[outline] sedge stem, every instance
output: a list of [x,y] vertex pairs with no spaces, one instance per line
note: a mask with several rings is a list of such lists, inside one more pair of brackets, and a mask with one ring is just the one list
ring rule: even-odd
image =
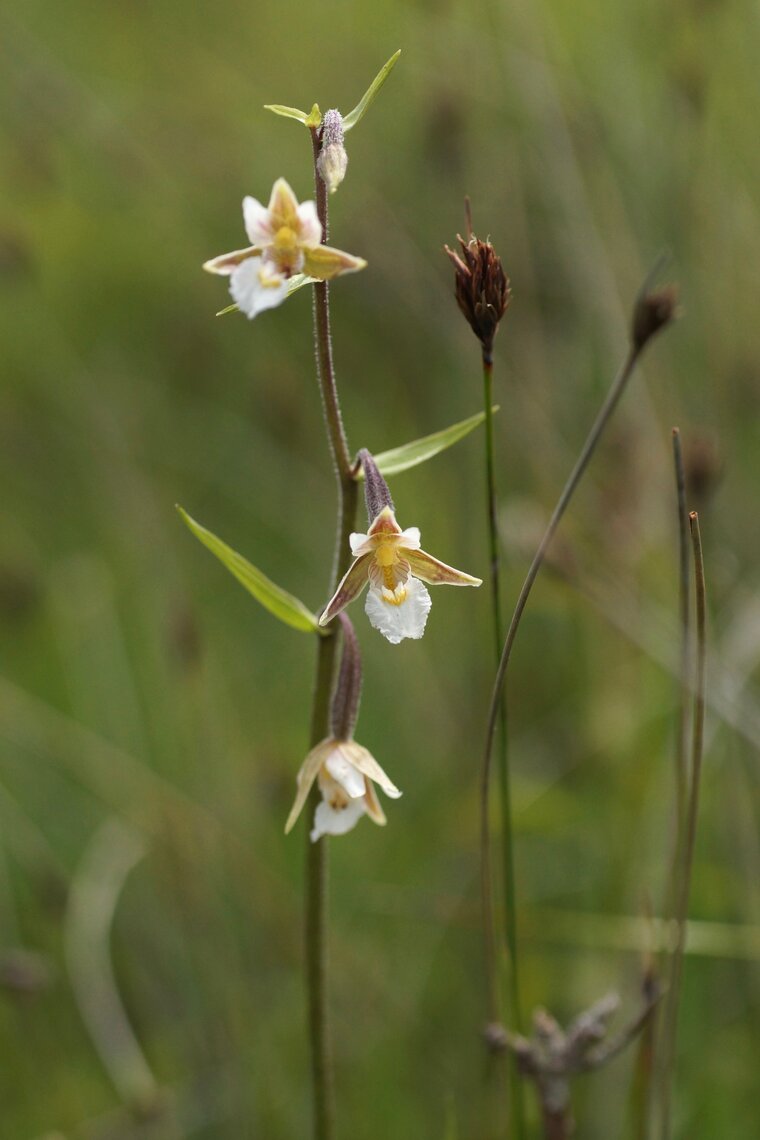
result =
[[[522,1017],[519,993],[518,944],[512,804],[508,746],[506,693],[502,692],[499,707],[498,757],[503,899],[505,936],[509,960],[509,1021],[519,1033],[522,1029]],[[500,581],[500,561],[495,478],[493,404],[493,361],[491,355],[483,351],[483,380],[489,567],[495,656],[498,665],[503,630]],[[510,1060],[510,1115],[514,1140],[521,1140],[524,1135],[524,1112],[523,1087],[516,1060],[513,1056]],[[495,952],[486,957],[486,976],[488,1021],[495,1024],[501,1020],[498,968]],[[481,830],[481,866],[483,878],[482,889],[493,900],[490,823],[486,812]],[[485,940],[495,947],[495,931],[491,914],[492,926]]]
[[695,849],[704,743],[706,647],[706,595],[704,565],[698,514],[692,511],[689,516],[695,583],[696,644],[691,759],[682,856],[676,907],[676,941],[663,1035],[662,1092],[661,1099],[660,1132],[661,1140],[669,1140],[671,1133],[671,1093],[675,1059],[679,1000],[686,940],[689,899]]

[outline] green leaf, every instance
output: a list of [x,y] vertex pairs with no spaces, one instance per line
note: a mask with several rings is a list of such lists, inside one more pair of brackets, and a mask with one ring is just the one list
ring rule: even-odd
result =
[[310,284],[315,283],[318,279],[305,274],[295,274],[288,280],[288,286],[287,295],[290,296],[303,287]]
[[[400,473],[425,462],[444,450],[450,447],[469,434],[485,420],[485,412],[480,412],[447,428],[394,449],[375,455],[374,460],[380,472],[386,477]],[[364,478],[362,469],[357,476],[360,480]],[[494,404],[492,411],[497,413],[499,406]]]
[[281,105],[264,105],[264,109],[269,110],[277,115],[295,119],[306,125],[309,115],[299,109]]
[[385,64],[377,75],[360,101],[352,111],[343,118],[343,131],[349,131],[360,121],[373,101],[395,65],[401,53],[400,48]]
[[242,556],[197,522],[180,507],[176,506],[180,515],[190,530],[223,564],[261,605],[281,621],[295,629],[307,632],[319,632],[320,628],[316,617],[301,601],[275,584]]
[[305,121],[305,125],[309,127],[319,127],[322,121],[322,117],[320,109],[317,103],[314,103],[311,111]]
[[[309,284],[315,283],[318,279],[304,274],[294,274],[288,281],[287,297]],[[220,317],[236,311],[240,311],[239,307],[235,302],[219,311],[215,315]]]
[[309,113],[304,112],[299,109],[281,105],[264,105],[264,108],[278,115],[296,120],[302,123],[308,127],[317,127],[321,124],[322,116],[318,104],[315,103]]
[[232,303],[234,304],[229,305],[216,313],[215,316],[220,317],[226,315],[232,312],[239,311],[239,307],[236,303]]

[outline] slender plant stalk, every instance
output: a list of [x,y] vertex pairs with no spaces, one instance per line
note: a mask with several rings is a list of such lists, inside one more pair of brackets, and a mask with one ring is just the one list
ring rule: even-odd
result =
[[[679,698],[674,753],[675,819],[669,871],[665,888],[663,914],[666,921],[675,923],[680,871],[682,865],[688,776],[687,764],[690,702],[691,698],[689,668],[691,645],[690,568],[690,541],[685,481],[680,429],[673,426],[671,435],[676,492],[678,535],[678,606],[680,634],[678,672]],[[636,1140],[647,1140],[651,1130],[653,1098],[658,1079],[662,1081],[662,1075],[657,1072],[666,1041],[664,1023],[657,1032],[654,1018],[642,1034],[638,1062],[634,1103],[636,1112],[635,1133]],[[674,958],[667,944],[663,956],[667,990],[672,988]]]
[[[308,1018],[314,1105],[314,1140],[333,1140],[335,1127],[332,1050],[329,1027],[327,982],[328,972],[327,932],[328,879],[328,849],[325,837],[311,843],[307,832],[305,927]],[[329,595],[333,592],[348,564],[350,552],[348,536],[355,526],[357,487],[341,417],[331,347],[328,285],[324,281],[314,284],[314,328],[317,368],[329,444],[335,468],[338,487],[338,517],[335,553]],[[337,639],[333,630],[329,629],[318,640],[317,670],[311,718],[311,747],[328,735],[330,703],[336,667]],[[327,191],[315,165],[321,145],[317,130],[312,128],[316,202],[325,242],[328,230]],[[310,796],[310,809],[315,809],[320,798],[316,784]]]
[[[675,795],[675,823],[670,860],[670,869],[666,885],[663,912],[666,921],[677,924],[680,876],[682,870],[687,798],[689,787],[688,756],[689,722],[691,699],[691,685],[689,671],[691,648],[690,566],[691,544],[680,430],[676,426],[672,430],[673,459],[676,489],[678,529],[678,605],[680,636],[678,669],[679,695],[674,757]],[[669,1046],[670,996],[665,1005],[664,1017],[655,1046],[663,1098],[668,1096],[661,1083],[670,1079],[666,1072]],[[665,973],[669,994],[673,993],[675,962],[675,949],[667,946],[665,950]],[[652,1105],[650,1100],[649,1109],[642,1127],[649,1128]],[[648,1100],[654,1094],[651,1084],[646,1089]]]
[[558,500],[520,591],[502,649],[493,689],[487,724],[486,737],[481,773],[480,804],[481,826],[481,855],[487,866],[481,868],[481,883],[486,970],[491,969],[496,957],[493,893],[491,887],[490,854],[488,848],[488,810],[494,738],[498,721],[507,670],[516,634],[533,585],[543,562],[546,552],[569,503],[588,465],[600,438],[630,378],[643,346],[634,343],[613,382]]
[[[519,988],[518,948],[512,804],[508,746],[506,693],[502,692],[499,710],[499,777],[503,899],[505,935],[509,958],[509,1019],[515,1030],[521,1032],[523,1027]],[[498,665],[503,631],[500,578],[500,561],[495,482],[493,407],[493,360],[490,354],[483,351],[483,376],[487,509],[489,540],[489,563],[495,656]],[[510,1115],[514,1140],[522,1140],[525,1133],[523,1086],[515,1058],[510,1058]],[[500,1020],[500,1006],[497,961],[491,961],[487,976],[489,1021],[495,1023]],[[482,835],[483,846],[489,848],[481,853],[481,864],[487,879],[483,889],[492,892],[490,823],[486,814]]]
[[703,556],[698,516],[697,512],[690,512],[689,518],[695,577],[696,624],[696,651],[691,759],[685,829],[676,912],[677,943],[674,953],[671,983],[665,1017],[663,1052],[660,1127],[661,1140],[669,1140],[671,1133],[671,1102],[672,1080],[674,1071],[679,1001],[686,939],[689,898],[694,857],[704,743],[706,642],[706,594]]
[[672,430],[673,453],[676,484],[679,537],[679,616],[681,636],[679,655],[679,676],[680,680],[679,713],[675,758],[675,777],[678,850],[683,840],[688,779],[687,764],[689,707],[690,702],[689,681],[689,666],[691,635],[689,590],[690,578],[690,529],[686,501],[685,475],[682,452],[680,430],[676,426]]

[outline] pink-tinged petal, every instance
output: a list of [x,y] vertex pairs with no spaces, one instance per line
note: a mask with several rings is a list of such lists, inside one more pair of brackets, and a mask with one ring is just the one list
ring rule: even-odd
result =
[[264,310],[279,306],[288,297],[288,283],[286,279],[272,273],[261,258],[249,258],[235,268],[231,276],[230,285],[230,293],[240,309],[251,319]]
[[420,548],[421,534],[419,527],[411,527],[404,529],[401,533],[401,540],[398,547],[409,550],[417,550]]
[[385,533],[396,534],[400,535],[402,532],[396,520],[394,512],[391,507],[385,506],[371,523],[368,534],[371,537],[377,534]]
[[328,739],[321,742],[307,755],[297,775],[297,794],[292,808],[285,825],[285,833],[288,834],[292,829],[305,803],[312,786],[324,762],[335,744],[334,740]]
[[202,268],[208,272],[221,275],[230,275],[236,267],[249,258],[261,256],[261,248],[254,246],[224,254],[205,262]]
[[255,245],[265,246],[271,242],[273,233],[268,210],[261,202],[250,196],[244,196],[243,204],[244,225],[250,241]]
[[371,540],[368,534],[355,532],[350,534],[349,541],[351,552],[354,557],[358,557],[363,554],[368,554],[373,552],[374,548],[374,544]]
[[361,774],[379,785],[385,794],[392,798],[398,798],[403,794],[392,782],[368,750],[354,741],[350,741],[341,746],[350,757],[351,764]]
[[430,584],[448,584],[460,586],[478,586],[482,584],[482,580],[458,570],[434,558],[422,550],[405,550],[405,554],[414,576]]
[[279,178],[274,184],[268,207],[269,222],[272,232],[276,233],[281,227],[286,226],[297,232],[299,223],[298,212],[298,201],[288,182],[283,178]]
[[335,617],[351,602],[357,597],[368,583],[368,567],[369,555],[363,555],[355,560],[339,584],[334,596],[328,603],[319,620],[319,624],[323,626]]
[[344,273],[355,272],[364,268],[368,264],[365,260],[324,245],[318,245],[313,248],[304,249],[304,266],[303,271],[310,276],[320,280],[330,280]]
[[366,813],[373,822],[380,826],[384,826],[387,822],[386,817],[379,802],[373,785],[370,780],[365,779],[365,795],[364,800]]
[[342,835],[351,830],[366,811],[366,804],[364,798],[359,798],[350,801],[345,807],[334,809],[324,800],[319,803],[315,812],[314,826],[310,834],[311,841],[315,842],[325,835]]
[[325,766],[329,774],[343,790],[350,799],[361,798],[364,794],[364,780],[359,770],[353,763],[346,750],[338,743],[325,761]]
[[322,238],[322,226],[318,217],[316,205],[314,201],[309,200],[301,203],[297,209],[299,225],[298,230],[299,242],[306,248],[318,246]]
[[402,604],[388,603],[379,592],[373,588],[369,591],[365,606],[365,610],[372,626],[377,629],[394,645],[406,638],[417,639],[423,635],[431,603],[430,595],[420,581],[411,579],[406,589],[406,598]]

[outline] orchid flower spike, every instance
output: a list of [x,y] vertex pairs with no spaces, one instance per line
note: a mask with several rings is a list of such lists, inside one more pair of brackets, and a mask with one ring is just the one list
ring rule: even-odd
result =
[[243,199],[244,224],[251,246],[211,259],[202,266],[206,271],[230,277],[230,292],[238,307],[251,319],[264,310],[280,305],[290,293],[289,281],[294,275],[303,274],[315,280],[328,281],[341,274],[360,270],[366,266],[365,260],[322,244],[322,229],[313,200],[299,203],[287,181],[281,177],[274,185],[268,206],[249,196]]
[[423,551],[420,546],[420,530],[416,527],[401,529],[397,522],[389,491],[369,452],[363,450],[360,455],[365,474],[368,516],[371,521],[368,532],[350,534],[350,544],[354,560],[319,619],[321,625],[326,625],[369,586],[365,609],[371,624],[394,645],[406,638],[418,639],[423,635],[431,603],[430,596],[423,583],[480,586],[481,580],[445,564]]
[[377,824],[384,826],[386,819],[375,793],[374,783],[378,784],[389,797],[398,798],[401,794],[369,752],[352,738],[357,717],[362,680],[361,657],[353,627],[346,615],[341,615],[343,647],[340,669],[331,708],[331,735],[309,752],[297,776],[297,795],[285,827],[286,835],[293,828],[316,779],[322,798],[316,808],[313,828],[309,836],[313,842],[327,834],[341,835],[352,829],[364,813]]

